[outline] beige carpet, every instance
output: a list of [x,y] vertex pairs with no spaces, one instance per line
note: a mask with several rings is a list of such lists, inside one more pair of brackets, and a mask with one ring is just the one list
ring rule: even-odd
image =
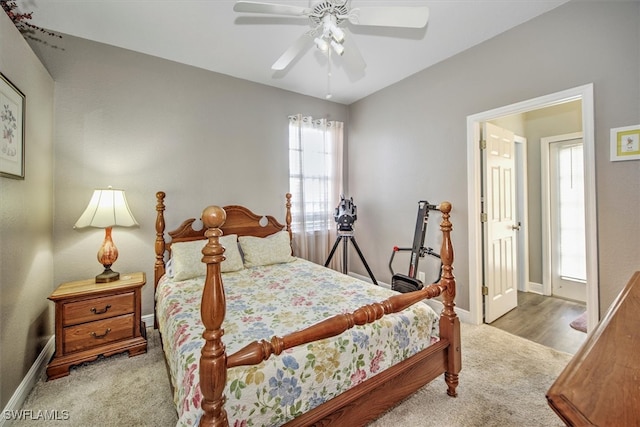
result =
[[511,426],[528,427],[565,426],[548,405],[545,396],[546,392],[562,370],[571,359],[570,355],[515,336],[491,326],[485,325],[478,326],[462,324],[462,371],[459,376],[458,397],[450,399],[445,392],[444,380],[431,382],[371,425],[376,427],[401,426],[470,427]]
[[152,329],[147,329],[148,345],[148,353],[130,358],[124,353],[72,368],[69,376],[50,381],[45,381],[46,377],[38,382],[23,405],[23,409],[33,411],[34,416],[39,411],[57,411],[58,418],[68,418],[67,420],[49,421],[36,421],[26,420],[14,423],[13,426],[28,427],[53,426],[72,426],[76,427],[101,426],[108,427],[123,426],[174,426],[177,420],[170,389],[170,385],[158,333]]
[[[462,324],[463,364],[457,398],[447,397],[444,379],[437,379],[417,392],[371,425],[376,427],[399,426],[531,426],[559,426],[563,425],[546,403],[545,393],[571,356],[522,339],[487,325],[477,326]],[[148,354],[129,358],[125,355],[117,355],[72,369],[70,376],[48,382],[42,380],[37,383],[22,409],[34,411],[57,410],[59,414],[68,414],[68,420],[15,422],[13,426],[172,426],[176,423],[169,383],[157,333],[150,329]]]

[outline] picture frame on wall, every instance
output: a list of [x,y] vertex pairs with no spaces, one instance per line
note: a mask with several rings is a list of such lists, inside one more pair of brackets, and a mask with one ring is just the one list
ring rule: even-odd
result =
[[25,104],[25,96],[10,80],[0,73],[0,176],[15,179],[24,179],[25,175],[25,162],[24,147],[25,141],[24,134],[25,126],[24,122]]
[[612,128],[611,131],[610,139],[611,149],[611,161],[640,160],[640,125],[635,125],[626,127]]

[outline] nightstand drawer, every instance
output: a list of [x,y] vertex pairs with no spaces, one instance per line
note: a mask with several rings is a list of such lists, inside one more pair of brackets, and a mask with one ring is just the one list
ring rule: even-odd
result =
[[134,312],[134,291],[127,293],[67,303],[63,304],[63,312],[64,326],[74,325],[78,324],[117,316]]
[[119,353],[128,352],[130,356],[135,356],[146,352],[147,344],[144,328],[144,324],[141,320],[141,288],[147,283],[144,271],[121,275],[121,279],[105,283],[96,283],[94,278],[69,282],[61,284],[48,298],[55,303],[55,354],[47,366],[47,379],[61,378],[69,374],[69,369],[73,366],[96,360],[101,355],[106,357]]
[[100,346],[123,339],[134,337],[134,326],[135,314],[129,314],[116,317],[64,328],[63,334],[64,350],[65,354],[84,350]]

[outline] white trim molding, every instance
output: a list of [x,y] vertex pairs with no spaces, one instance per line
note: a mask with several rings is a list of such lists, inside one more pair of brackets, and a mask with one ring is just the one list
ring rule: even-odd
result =
[[544,288],[543,284],[535,282],[529,282],[528,285],[528,291],[532,293],[541,294],[539,295],[544,295]]
[[142,323],[143,321],[144,323],[146,328],[153,327],[154,325],[155,318],[154,314],[147,314],[149,315],[145,315],[141,316]]
[[541,205],[542,243],[542,282],[543,290],[542,295],[553,295],[552,282],[552,260],[551,239],[552,233],[551,210],[553,205],[551,201],[550,161],[551,143],[577,139],[583,139],[583,132],[572,133],[541,138],[540,148],[541,158],[541,192],[542,196]]
[[483,324],[482,270],[481,209],[481,195],[480,182],[481,168],[479,144],[480,125],[485,122],[509,115],[522,113],[563,103],[573,100],[582,99],[582,129],[584,142],[585,192],[586,241],[587,257],[587,298],[588,330],[592,330],[599,321],[599,280],[598,263],[595,161],[594,107],[593,83],[585,85],[476,114],[467,117],[467,154],[468,186],[468,221],[469,267],[470,323]]
[[[0,427],[8,427],[12,425],[29,394],[35,385],[45,373],[47,365],[55,351],[55,334],[49,338],[49,339],[44,347],[5,407],[0,417]],[[142,316],[142,320],[147,328],[154,326],[154,314],[150,314]],[[16,417],[12,416],[16,413]]]
[[10,415],[17,414],[21,409],[30,392],[45,372],[48,363],[55,351],[55,336],[51,336],[44,347],[3,410],[2,416],[0,416],[0,427],[7,427],[11,425],[16,418]]

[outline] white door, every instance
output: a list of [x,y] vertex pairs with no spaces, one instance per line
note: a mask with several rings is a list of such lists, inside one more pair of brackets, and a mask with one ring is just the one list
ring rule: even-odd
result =
[[[484,224],[479,221],[484,203],[483,198],[484,176],[482,152],[479,148],[479,142],[484,122],[529,111],[540,110],[566,102],[577,100],[581,101],[581,114],[584,136],[584,166],[587,273],[587,298],[588,330],[594,328],[598,324],[600,309],[599,299],[598,238],[595,174],[595,155],[596,151],[594,117],[594,102],[593,83],[584,85],[471,115],[467,117],[467,137],[468,221],[470,305],[469,318],[471,323],[478,324],[483,322],[485,297],[482,295],[484,275],[484,246],[483,242]],[[544,198],[535,202],[545,204]]]
[[586,259],[584,187],[583,144],[582,137],[555,141],[549,142],[549,179],[549,223],[550,227],[549,252],[551,287],[552,295],[579,301],[586,302]]
[[517,245],[516,236],[519,226],[516,221],[515,173],[515,145],[513,132],[498,127],[486,122],[483,128],[483,137],[486,142],[482,155],[484,168],[483,196],[484,204],[483,226],[484,262],[484,314],[486,323],[492,322],[517,306]]

